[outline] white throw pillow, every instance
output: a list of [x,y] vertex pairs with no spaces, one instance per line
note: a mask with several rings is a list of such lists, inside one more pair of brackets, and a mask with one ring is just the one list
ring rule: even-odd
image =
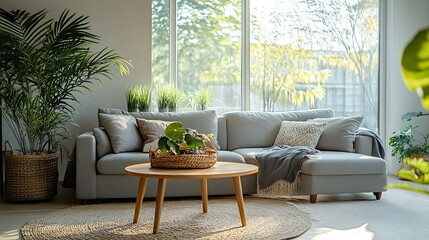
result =
[[275,141],[274,145],[304,146],[315,148],[321,135],[323,130],[326,123],[305,122],[297,121],[283,121]]

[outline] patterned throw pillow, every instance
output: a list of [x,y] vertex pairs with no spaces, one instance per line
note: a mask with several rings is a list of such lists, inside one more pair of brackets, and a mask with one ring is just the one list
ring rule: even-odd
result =
[[274,145],[304,146],[315,148],[317,144],[326,123],[305,122],[295,121],[283,121],[275,141]]

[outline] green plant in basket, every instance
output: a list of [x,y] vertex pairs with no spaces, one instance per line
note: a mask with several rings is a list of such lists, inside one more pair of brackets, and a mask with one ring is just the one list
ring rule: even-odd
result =
[[207,134],[207,135],[199,133],[196,130],[188,128],[183,128],[183,124],[180,122],[172,122],[165,130],[165,135],[160,138],[158,142],[158,146],[161,152],[169,152],[175,155],[186,154],[204,154],[203,148],[206,147],[205,143],[208,139],[212,145],[213,134]]

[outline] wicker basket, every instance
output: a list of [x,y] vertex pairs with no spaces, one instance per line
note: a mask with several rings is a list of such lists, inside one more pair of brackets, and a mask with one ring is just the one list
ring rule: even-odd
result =
[[209,168],[213,166],[216,162],[218,153],[217,153],[216,149],[207,148],[202,150],[206,153],[204,154],[190,154],[172,155],[166,152],[162,153],[159,149],[155,151],[150,151],[150,157],[151,167],[157,168],[180,169],[198,169]]
[[17,153],[13,149],[12,145],[7,140],[4,146],[8,145],[11,149],[10,154],[6,155],[5,168],[5,196],[7,201],[18,201],[16,202],[33,201],[51,199],[56,196],[57,192],[58,176],[58,163],[59,153],[48,154],[44,153],[38,155]]

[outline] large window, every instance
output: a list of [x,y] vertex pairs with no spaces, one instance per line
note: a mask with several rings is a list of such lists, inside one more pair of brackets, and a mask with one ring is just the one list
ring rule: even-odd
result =
[[210,106],[219,113],[234,110],[283,111],[295,109],[332,108],[337,115],[348,115],[361,114],[365,116],[363,126],[377,130],[378,116],[378,24],[379,2],[375,0],[214,0],[207,1],[191,0],[153,0],[153,30],[153,53],[152,74],[154,82],[172,81],[177,87],[189,91],[200,87],[211,87],[215,95],[216,102]]

